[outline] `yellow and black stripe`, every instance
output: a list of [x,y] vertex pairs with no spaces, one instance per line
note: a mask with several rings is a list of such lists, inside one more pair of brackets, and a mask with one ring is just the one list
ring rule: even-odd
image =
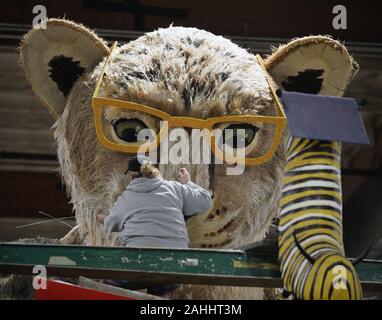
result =
[[353,266],[346,258],[344,253],[342,235],[342,205],[340,163],[340,143],[299,138],[289,138],[287,148],[287,162],[284,180],[280,211],[279,234],[279,257],[285,290],[292,293],[296,299],[362,299],[362,291],[358,277]]

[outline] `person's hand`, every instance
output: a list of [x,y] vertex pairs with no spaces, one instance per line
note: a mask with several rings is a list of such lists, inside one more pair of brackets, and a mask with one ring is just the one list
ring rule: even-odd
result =
[[98,214],[97,217],[97,221],[100,223],[104,223],[104,219],[105,219],[107,215],[105,214]]
[[190,174],[185,168],[181,168],[178,175],[179,181],[183,184],[187,184],[190,180]]

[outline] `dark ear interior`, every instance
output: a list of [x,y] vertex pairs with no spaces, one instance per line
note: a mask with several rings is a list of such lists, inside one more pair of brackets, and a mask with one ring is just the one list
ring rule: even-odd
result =
[[320,36],[311,36],[297,39],[285,45],[281,46],[272,53],[265,62],[267,70],[278,85],[280,89],[287,91],[334,96],[342,96],[346,88],[351,76],[354,62],[344,46],[340,43],[328,37]]
[[50,77],[57,85],[59,89],[63,94],[66,98],[69,93],[76,80],[84,73],[85,69],[81,66],[79,61],[74,61],[72,57],[67,57],[63,55],[59,55],[52,58],[49,63],[49,71]]
[[281,82],[283,87],[286,91],[291,91],[304,93],[317,94],[319,93],[322,87],[324,70],[320,69],[307,69],[302,71],[300,70],[296,76],[291,75]]

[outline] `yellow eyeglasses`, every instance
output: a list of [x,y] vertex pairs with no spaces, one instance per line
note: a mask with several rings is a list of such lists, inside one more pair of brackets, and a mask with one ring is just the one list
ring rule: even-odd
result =
[[[110,98],[100,97],[99,93],[107,68],[110,63],[113,51],[118,43],[114,42],[102,70],[92,98],[92,103],[96,132],[100,143],[110,150],[132,154],[137,154],[143,142],[133,141],[124,141],[106,132],[103,124],[106,110],[117,109],[122,113],[127,111],[133,114],[140,114],[147,118],[151,117],[157,120],[166,122],[166,126],[161,126],[153,140],[145,143],[146,150],[157,149],[163,139],[168,138],[166,129],[184,127],[195,129],[208,129],[203,131],[207,136],[211,151],[221,160],[232,163],[244,163],[250,165],[259,165],[271,160],[281,140],[286,123],[286,118],[280,102],[274,90],[269,76],[265,68],[262,58],[258,55],[256,57],[263,70],[272,95],[276,103],[278,116],[242,115],[233,115],[213,117],[206,119],[182,116],[173,116],[166,112],[144,105]],[[224,131],[231,132],[228,138],[238,138],[242,140],[241,146],[245,146],[244,153],[235,155],[235,143],[228,143],[225,135],[219,134]],[[137,130],[145,125],[139,120],[135,119],[128,129]],[[118,127],[114,127],[117,132],[118,137]]]

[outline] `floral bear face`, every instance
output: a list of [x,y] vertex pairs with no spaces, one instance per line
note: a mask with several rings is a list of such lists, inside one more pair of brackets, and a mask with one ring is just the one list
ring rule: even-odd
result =
[[[308,37],[295,40],[280,48],[266,60],[265,66],[275,82],[268,83],[267,74],[255,56],[224,38],[195,28],[170,27],[146,34],[131,42],[116,48],[110,55],[110,61],[103,80],[100,96],[144,105],[170,115],[207,119],[220,116],[243,115],[277,116],[277,106],[269,85],[287,90],[332,95],[341,95],[351,74],[352,61],[345,48],[328,37]],[[21,49],[22,64],[34,90],[57,120],[54,129],[62,175],[70,194],[77,218],[79,235],[77,242],[95,245],[116,243],[116,238],[105,234],[95,219],[97,213],[107,213],[130,179],[129,175],[124,175],[131,154],[110,150],[100,143],[95,128],[92,97],[106,59],[111,52],[105,42],[83,26],[64,20],[52,19],[47,22],[47,29],[32,30],[25,36]],[[254,166],[246,166],[241,175],[228,175],[227,170],[231,165],[226,163],[194,164],[158,163],[164,179],[176,179],[178,170],[182,165],[188,168],[194,181],[213,193],[214,206],[211,210],[192,218],[187,222],[191,246],[208,248],[237,247],[264,238],[272,220],[277,214],[284,164],[284,143],[282,139],[269,162]],[[159,118],[144,112],[109,107],[103,109],[101,120],[104,133],[110,141],[123,145],[133,143],[138,130],[148,128],[158,133]],[[245,142],[246,156],[265,153],[272,139],[272,130],[259,126],[245,127],[239,122],[238,127],[246,130]],[[223,129],[233,124],[225,123]]]

